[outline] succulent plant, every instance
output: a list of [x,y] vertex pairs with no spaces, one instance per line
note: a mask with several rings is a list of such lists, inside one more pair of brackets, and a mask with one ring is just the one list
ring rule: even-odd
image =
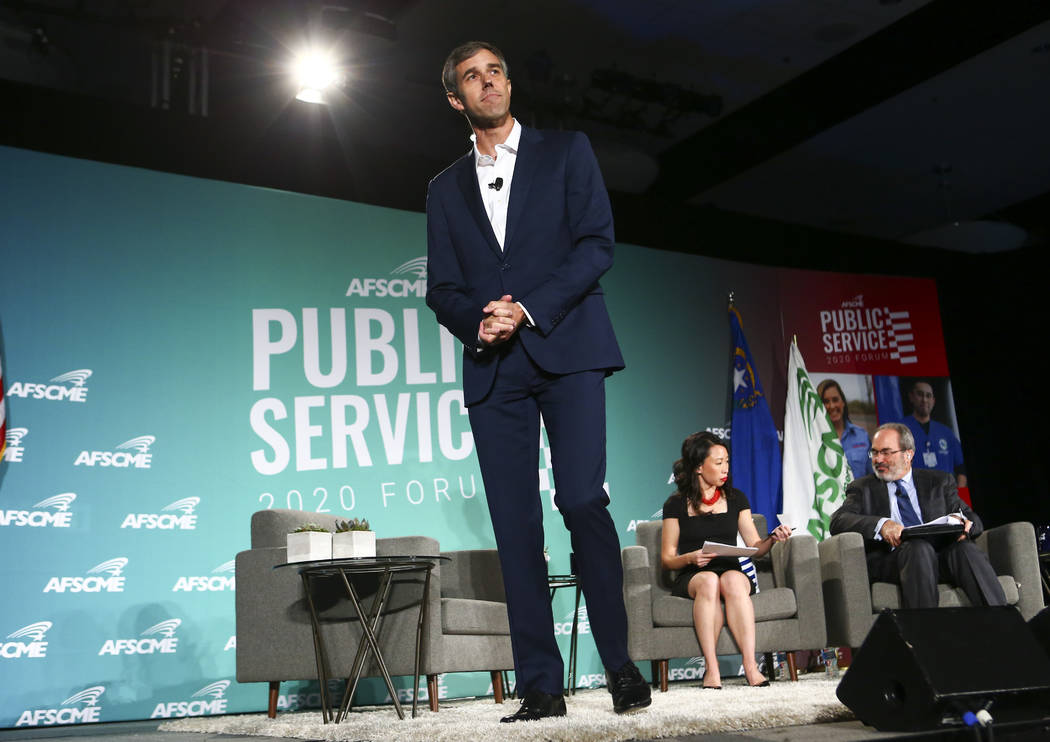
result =
[[336,521],[336,533],[339,533],[351,531],[370,531],[371,529],[367,520],[363,519],[353,518],[348,521]]
[[304,523],[296,528],[292,533],[311,532],[318,532],[329,533],[329,530],[315,523]]

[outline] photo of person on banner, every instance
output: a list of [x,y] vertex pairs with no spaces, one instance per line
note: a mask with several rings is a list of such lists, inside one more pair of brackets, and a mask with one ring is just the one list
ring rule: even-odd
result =
[[[967,487],[967,479],[960,440],[950,426],[932,418],[937,399],[934,387],[944,391],[942,395],[950,400],[949,379],[900,378],[901,397],[905,404],[902,422],[907,425],[915,440],[915,459],[912,466],[922,469],[935,469],[955,475],[959,488]],[[953,422],[939,414],[945,422]],[[954,411],[948,407],[948,415]]]
[[833,428],[839,437],[846,458],[853,474],[854,479],[862,477],[873,472],[871,462],[868,456],[870,441],[868,433],[864,428],[851,421],[848,402],[845,393],[837,380],[829,378],[820,382],[817,387],[817,392],[823,403]]

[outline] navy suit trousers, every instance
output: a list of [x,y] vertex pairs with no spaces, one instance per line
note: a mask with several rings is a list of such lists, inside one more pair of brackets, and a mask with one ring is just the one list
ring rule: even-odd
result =
[[507,597],[518,694],[532,689],[555,695],[562,692],[564,668],[554,631],[544,554],[543,512],[550,504],[539,497],[539,450],[541,413],[550,446],[556,494],[554,500],[570,533],[579,581],[586,601],[591,629],[604,666],[617,671],[627,662],[627,623],[622,594],[622,569],[619,539],[607,507],[609,500],[603,488],[606,460],[604,369],[560,375],[547,373],[534,364],[516,337],[499,349],[501,356],[495,382],[488,396],[468,409],[502,568]]

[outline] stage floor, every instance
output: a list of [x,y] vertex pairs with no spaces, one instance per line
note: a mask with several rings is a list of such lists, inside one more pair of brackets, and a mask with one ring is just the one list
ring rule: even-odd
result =
[[[968,730],[951,730],[908,734],[879,732],[856,721],[849,721],[731,733],[718,733],[677,737],[665,737],[655,742],[850,742],[901,740],[973,740],[973,733]],[[152,721],[9,730],[0,730],[0,742],[11,740],[43,740],[73,738],[78,742],[113,740],[119,742],[293,742],[292,738],[167,732],[157,731],[158,722]],[[997,727],[995,735],[1000,742],[1034,742],[1050,738],[1050,721],[1038,725],[1032,724],[1015,727]],[[498,731],[494,729],[492,740],[500,739]]]
[[[115,740],[119,742],[293,742],[292,738],[165,732],[157,731],[158,722],[134,722],[10,730],[0,730],[0,741],[17,740],[45,740],[76,737],[76,742]],[[891,740],[900,735],[877,732],[856,721],[760,730],[743,733],[719,733],[681,737],[661,738],[658,742],[747,742],[751,740],[763,742],[859,742],[867,740]],[[498,730],[494,730],[492,740],[499,739]]]

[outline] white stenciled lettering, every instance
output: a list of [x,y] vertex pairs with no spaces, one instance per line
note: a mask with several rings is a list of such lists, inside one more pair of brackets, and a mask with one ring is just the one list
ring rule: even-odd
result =
[[[285,309],[256,309],[252,311],[253,357],[253,390],[268,390],[270,386],[270,360],[272,356],[286,353],[294,347],[297,339],[297,329],[294,316]],[[272,339],[271,325],[276,325],[279,332],[276,338]]]
[[90,576],[86,577],[53,577],[49,579],[42,592],[72,593],[123,592],[125,584],[125,578],[121,576],[103,577]]
[[235,577],[211,576],[191,576],[187,577],[179,577],[172,589],[173,592],[219,592],[229,590],[235,590]]
[[419,480],[411,480],[403,485],[396,482],[384,482],[380,484],[380,493],[384,508],[389,506],[389,500],[403,495],[408,504],[421,505],[427,500],[432,499],[439,504],[444,501],[452,501],[453,497],[457,496],[462,499],[473,499],[477,493],[477,483],[473,474],[466,478],[462,476],[457,477],[458,488],[452,487],[448,479],[440,477],[425,481]]
[[345,308],[332,308],[330,312],[330,371],[324,374],[320,369],[320,349],[318,319],[318,310],[314,308],[303,308],[304,372],[307,380],[311,385],[320,388],[329,388],[339,385],[345,378],[347,370],[347,344]]
[[[357,382],[358,386],[375,386],[389,384],[396,378],[399,366],[397,354],[392,345],[395,332],[393,319],[389,312],[376,309],[358,309],[355,313],[355,337]],[[373,324],[377,324],[379,329],[378,335],[372,336],[371,329]],[[374,368],[373,360],[376,355],[379,359],[378,369]]]
[[101,707],[97,706],[88,706],[83,708],[71,707],[66,707],[58,709],[49,709],[27,710],[22,713],[15,725],[16,727],[29,726],[44,726],[70,724],[93,723],[100,721]]
[[41,511],[7,510],[0,510],[0,526],[31,527],[52,527],[67,528],[72,525],[73,513],[68,511],[63,512]]
[[28,658],[41,659],[46,658],[48,642],[44,641],[33,641],[27,643],[15,641],[4,643],[0,642],[0,658],[7,659],[17,659]]
[[398,298],[413,296],[423,298],[426,294],[426,279],[420,279],[413,281],[405,279],[367,278],[352,278],[346,292],[346,296],[376,297],[383,298],[388,296]]
[[87,398],[88,388],[84,386],[75,386],[51,385],[39,383],[23,382],[14,382],[6,391],[6,396],[23,398],[42,399],[52,401],[86,402]]
[[227,699],[185,701],[160,703],[155,706],[150,718],[168,718],[222,714],[226,713]]
[[121,524],[121,528],[142,529],[151,530],[155,529],[164,530],[195,530],[197,515],[156,514],[150,513],[140,514],[128,513]]
[[152,638],[140,639],[115,639],[106,640],[99,651],[97,656],[114,655],[124,655],[171,654],[176,653],[178,645],[178,639],[173,636],[159,639]]

